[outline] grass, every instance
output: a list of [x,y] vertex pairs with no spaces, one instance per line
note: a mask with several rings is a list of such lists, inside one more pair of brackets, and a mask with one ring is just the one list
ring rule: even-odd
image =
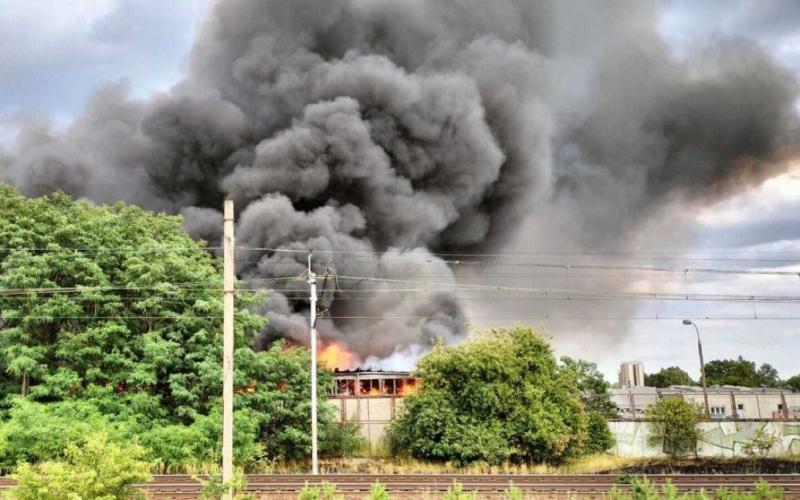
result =
[[[443,473],[456,474],[585,474],[609,472],[640,465],[651,460],[619,457],[603,454],[584,457],[564,465],[529,464],[514,464],[492,465],[480,463],[460,467],[449,463],[426,462],[405,458],[378,458],[328,459],[320,461],[320,473],[363,473],[386,474],[439,474]],[[252,470],[255,473],[296,473],[308,470],[308,463],[287,463],[265,464]]]
[[[696,459],[640,458],[621,457],[608,454],[596,454],[577,459],[568,463],[559,465],[539,464],[513,464],[493,465],[478,463],[463,467],[458,467],[450,463],[428,462],[407,458],[388,458],[376,457],[370,458],[324,459],[320,460],[320,473],[424,474],[607,474],[713,473],[800,473],[800,457],[779,460],[773,459],[762,460],[713,458]],[[309,462],[264,462],[248,468],[247,473],[267,473],[286,474],[307,472],[310,468]],[[216,463],[203,467],[153,471],[157,473],[175,473],[202,474],[219,471]]]

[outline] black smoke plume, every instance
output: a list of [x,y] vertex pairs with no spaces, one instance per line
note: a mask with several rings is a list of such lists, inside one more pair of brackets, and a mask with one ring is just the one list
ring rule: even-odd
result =
[[[124,88],[112,85],[93,96],[85,114],[62,132],[37,124],[24,126],[12,151],[0,160],[0,179],[13,183],[26,195],[42,195],[58,189],[99,202],[123,200],[157,210],[183,213],[191,235],[218,242],[223,199],[234,199],[238,214],[237,241],[242,247],[318,251],[317,273],[329,265],[341,276],[381,277],[414,276],[423,260],[430,281],[454,282],[447,265],[430,253],[500,251],[527,218],[537,230],[524,237],[534,247],[545,240],[550,248],[613,248],[631,245],[640,225],[668,205],[713,201],[756,184],[777,172],[773,159],[781,147],[795,142],[797,82],[751,41],[721,40],[699,48],[693,57],[677,60],[656,31],[656,1],[394,0],[221,0],[215,5],[194,45],[188,75],[168,92],[140,102],[128,99]],[[329,286],[354,292],[350,301],[324,300],[334,319],[321,321],[324,339],[344,341],[361,356],[387,357],[440,336],[453,341],[465,333],[465,316],[451,292],[384,292],[397,285],[338,281],[331,275]],[[305,339],[303,285],[262,281],[273,292],[262,308],[271,318],[263,340],[281,336]],[[254,249],[240,253],[238,274],[249,281],[298,276],[305,270],[305,254]]]

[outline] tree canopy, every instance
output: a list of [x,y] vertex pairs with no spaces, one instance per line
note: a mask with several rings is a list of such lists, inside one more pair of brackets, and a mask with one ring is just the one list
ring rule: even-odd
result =
[[697,425],[702,418],[703,411],[701,406],[686,401],[680,398],[663,398],[648,406],[645,411],[645,415],[650,424],[648,440],[652,446],[661,445],[664,452],[671,456],[678,456],[688,452],[695,451],[700,435]]
[[[221,262],[207,251],[203,242],[192,241],[183,230],[180,216],[158,215],[127,205],[97,206],[62,195],[27,200],[10,187],[0,186],[0,408],[5,421],[0,430],[0,464],[12,465],[17,459],[48,459],[65,446],[57,432],[80,437],[84,423],[92,422],[109,432],[109,437],[138,435],[152,453],[175,462],[212,460],[218,449],[221,378],[222,283]],[[276,345],[268,351],[255,353],[250,346],[265,320],[247,309],[262,298],[256,293],[240,289],[236,299],[235,339],[237,444],[240,462],[261,457],[301,457],[310,451],[309,355],[305,349]],[[42,429],[60,430],[42,441],[53,449],[28,447],[14,431],[25,430],[33,422]],[[332,418],[331,407],[321,404],[321,437]],[[330,373],[320,371],[320,393],[331,383]]]
[[469,341],[453,346],[438,345],[418,362],[416,374],[423,381],[420,393],[405,398],[403,414],[390,426],[389,435],[396,447],[418,458],[466,463],[484,461],[491,463],[560,461],[585,453],[588,436],[588,416],[580,400],[581,392],[572,373],[559,368],[550,346],[537,332],[530,328],[517,326],[488,330]]
[[670,367],[662,368],[659,372],[652,374],[645,374],[645,385],[647,386],[659,388],[665,388],[673,385],[690,386],[697,385],[695,381],[691,379],[688,373],[675,365]]
[[773,387],[777,387],[781,385],[777,370],[766,362],[757,368],[755,362],[745,360],[741,355],[736,359],[729,359],[709,361],[705,366],[707,385],[730,385],[750,387],[758,387],[762,386]]

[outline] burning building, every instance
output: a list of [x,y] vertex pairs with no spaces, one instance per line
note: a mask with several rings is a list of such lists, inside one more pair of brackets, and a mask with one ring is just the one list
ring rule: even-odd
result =
[[408,372],[398,371],[376,371],[367,369],[363,370],[354,370],[334,371],[335,384],[329,395],[329,401],[336,407],[338,421],[343,422],[347,421],[359,424],[361,433],[365,438],[371,448],[377,447],[384,435],[386,427],[393,421],[402,403],[402,397],[417,392],[419,381]]

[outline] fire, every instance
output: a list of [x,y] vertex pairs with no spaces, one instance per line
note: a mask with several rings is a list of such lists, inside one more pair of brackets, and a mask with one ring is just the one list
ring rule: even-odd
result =
[[358,356],[342,344],[334,342],[325,346],[321,346],[318,357],[321,364],[325,364],[328,368],[335,369],[353,369],[357,367],[360,361]]
[[417,379],[406,379],[404,384],[402,386],[398,386],[397,392],[398,396],[405,396],[415,394],[417,394],[419,390],[418,381]]

